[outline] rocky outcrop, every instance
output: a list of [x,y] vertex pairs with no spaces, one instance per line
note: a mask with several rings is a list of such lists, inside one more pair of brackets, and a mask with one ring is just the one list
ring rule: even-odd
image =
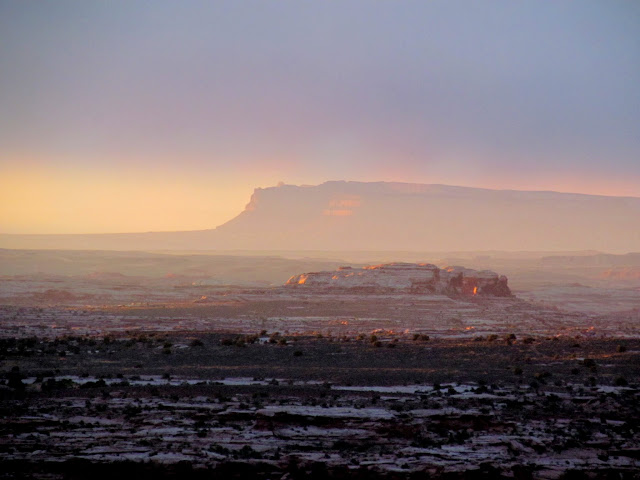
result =
[[456,266],[441,268],[431,264],[391,263],[358,268],[342,267],[335,271],[311,272],[293,276],[284,284],[289,287],[310,289],[322,291],[327,290],[333,291],[340,290],[347,292],[434,294],[480,296],[512,296],[505,277],[489,270],[478,271]]

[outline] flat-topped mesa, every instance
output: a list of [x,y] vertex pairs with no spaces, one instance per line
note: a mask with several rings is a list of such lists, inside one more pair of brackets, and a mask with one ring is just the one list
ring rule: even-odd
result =
[[390,263],[359,268],[341,267],[335,271],[329,271],[305,273],[293,276],[284,285],[289,287],[319,290],[372,293],[395,293],[432,294],[506,297],[512,295],[507,283],[507,278],[489,270],[478,271],[457,266],[447,267],[441,269],[432,264]]

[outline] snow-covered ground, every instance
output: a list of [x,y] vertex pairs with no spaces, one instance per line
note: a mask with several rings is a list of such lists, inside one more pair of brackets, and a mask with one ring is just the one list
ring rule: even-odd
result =
[[[460,471],[489,462],[500,471],[509,471],[517,465],[532,465],[540,478],[552,478],[569,469],[637,472],[640,467],[636,454],[640,446],[635,432],[638,426],[637,408],[640,392],[637,386],[604,386],[587,388],[577,385],[563,392],[551,387],[535,392],[529,386],[493,388],[472,384],[374,386],[308,385],[310,395],[281,394],[269,379],[234,378],[214,379],[168,378],[145,376],[105,380],[111,394],[78,396],[80,386],[100,379],[67,375],[54,378],[74,383],[76,394],[34,398],[3,420],[4,435],[0,436],[0,460],[60,461],[66,458],[82,458],[105,462],[128,460],[174,464],[185,459],[195,466],[214,468],[225,461],[266,462],[282,467],[295,457],[300,463],[321,461],[329,468],[347,464],[370,469],[380,473],[427,471],[434,468],[441,473]],[[185,397],[186,389],[200,385],[245,388],[231,397],[197,395]],[[165,394],[127,395],[123,382],[132,387],[166,386]],[[251,388],[271,385],[270,395],[256,397]],[[305,382],[278,378],[280,385],[296,385],[304,392]],[[41,379],[27,378],[27,390],[38,390]],[[181,397],[171,393],[171,388],[180,388]],[[4,400],[5,409],[18,403]],[[576,416],[575,401],[582,407]]]

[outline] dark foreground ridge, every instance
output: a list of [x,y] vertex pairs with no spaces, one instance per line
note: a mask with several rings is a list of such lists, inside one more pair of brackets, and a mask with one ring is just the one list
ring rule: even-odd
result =
[[483,478],[638,479],[640,450],[637,434],[640,425],[638,370],[640,343],[637,339],[612,339],[561,337],[478,336],[464,339],[436,339],[423,334],[378,333],[333,337],[262,332],[251,335],[146,332],[116,336],[66,336],[53,339],[11,338],[1,339],[2,375],[0,390],[0,478],[71,479],[155,478],[372,479],[478,479]]

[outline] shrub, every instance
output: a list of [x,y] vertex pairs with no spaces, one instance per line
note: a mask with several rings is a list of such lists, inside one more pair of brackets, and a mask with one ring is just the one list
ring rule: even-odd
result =
[[621,376],[617,376],[614,382],[615,386],[627,386],[628,384],[628,383],[625,377]]
[[23,390],[25,387],[22,382],[23,376],[20,372],[19,367],[13,366],[8,376],[8,386],[17,390]]

